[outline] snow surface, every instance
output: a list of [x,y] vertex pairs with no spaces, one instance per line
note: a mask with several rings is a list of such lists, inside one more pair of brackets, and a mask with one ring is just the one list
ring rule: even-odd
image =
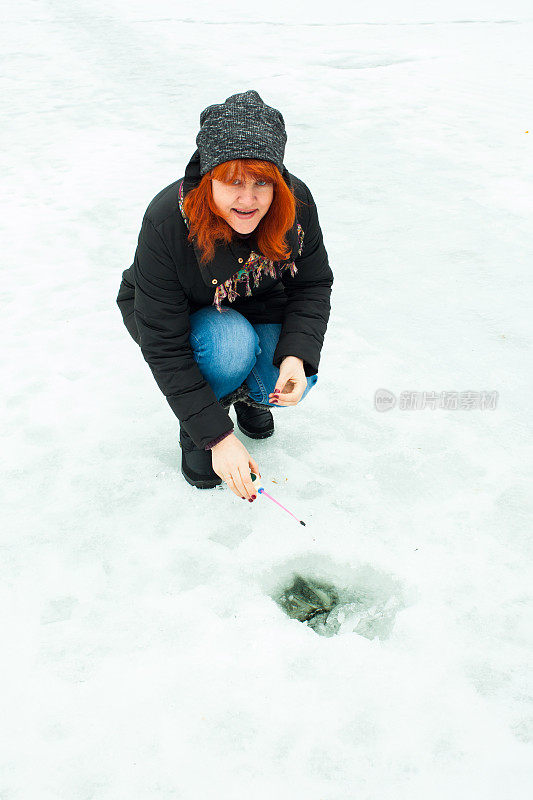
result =
[[[3,184],[2,370],[4,391],[1,565],[1,799],[11,800],[168,800],[176,798],[356,800],[524,800],[533,796],[531,648],[531,342],[533,15],[529,2],[319,3],[167,2],[22,0],[4,9],[1,157]],[[316,199],[336,284],[317,385],[301,405],[279,415],[275,436],[260,443],[241,438],[258,461],[270,493],[308,524],[305,529],[266,498],[244,504],[224,486],[202,492],[186,484],[179,471],[178,425],[121,319],[115,300],[122,270],[131,264],[144,209],[153,195],[185,172],[203,107],[251,87],[284,114],[288,135],[285,164],[309,185]],[[391,633],[382,639],[341,632],[327,639],[286,614],[274,600],[297,573],[347,587],[382,603],[401,597]],[[377,388],[393,391],[498,391],[496,410],[374,410]]]

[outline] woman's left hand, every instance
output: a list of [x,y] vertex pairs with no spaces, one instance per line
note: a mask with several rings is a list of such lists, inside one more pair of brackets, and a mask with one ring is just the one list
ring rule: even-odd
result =
[[[299,402],[307,386],[307,380],[303,365],[303,360],[294,356],[286,356],[280,364],[280,369],[274,392],[270,394],[269,399],[271,404],[276,396],[279,401],[274,405],[287,406],[294,406]],[[275,394],[278,389],[279,393]]]

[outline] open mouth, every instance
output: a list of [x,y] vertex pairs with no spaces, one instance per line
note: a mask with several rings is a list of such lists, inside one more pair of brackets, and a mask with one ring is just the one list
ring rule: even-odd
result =
[[232,209],[232,210],[238,217],[245,218],[250,218],[256,213],[257,209],[256,209],[249,211],[240,211],[236,209]]

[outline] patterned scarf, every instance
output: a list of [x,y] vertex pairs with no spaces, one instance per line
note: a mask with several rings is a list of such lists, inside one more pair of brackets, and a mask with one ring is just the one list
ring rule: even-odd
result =
[[[239,296],[238,285],[242,282],[245,286],[245,296],[251,296],[250,276],[254,281],[254,288],[258,287],[262,275],[268,275],[273,278],[281,278],[282,271],[289,269],[292,277],[298,272],[295,262],[272,261],[264,256],[256,253],[252,250],[245,264],[229,279],[217,287],[214,297],[213,304],[222,313],[221,302],[226,296],[229,302],[233,302]],[[189,228],[189,222],[183,211],[183,180],[179,187],[178,198],[179,208],[187,228]],[[297,223],[298,243],[298,255],[301,256],[303,249],[304,232],[299,223]]]

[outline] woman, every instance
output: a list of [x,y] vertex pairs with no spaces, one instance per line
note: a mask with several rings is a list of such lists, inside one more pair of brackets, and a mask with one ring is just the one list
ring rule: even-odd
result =
[[333,280],[313,198],[305,184],[285,169],[283,159],[287,137],[281,112],[264,104],[258,93],[252,90],[229,97],[223,104],[209,106],[201,114],[196,150],[185,170],[185,176],[162,190],[149,204],[142,223],[133,265],[124,271],[117,301],[126,325],[180,423],[183,477],[197,488],[211,488],[224,482],[242,499],[256,499],[250,471],[260,475],[259,466],[235,433],[229,410],[234,402],[239,429],[252,438],[264,438],[274,433],[272,407],[292,407],[302,400],[316,382],[321,350],[330,312],[330,297]]

